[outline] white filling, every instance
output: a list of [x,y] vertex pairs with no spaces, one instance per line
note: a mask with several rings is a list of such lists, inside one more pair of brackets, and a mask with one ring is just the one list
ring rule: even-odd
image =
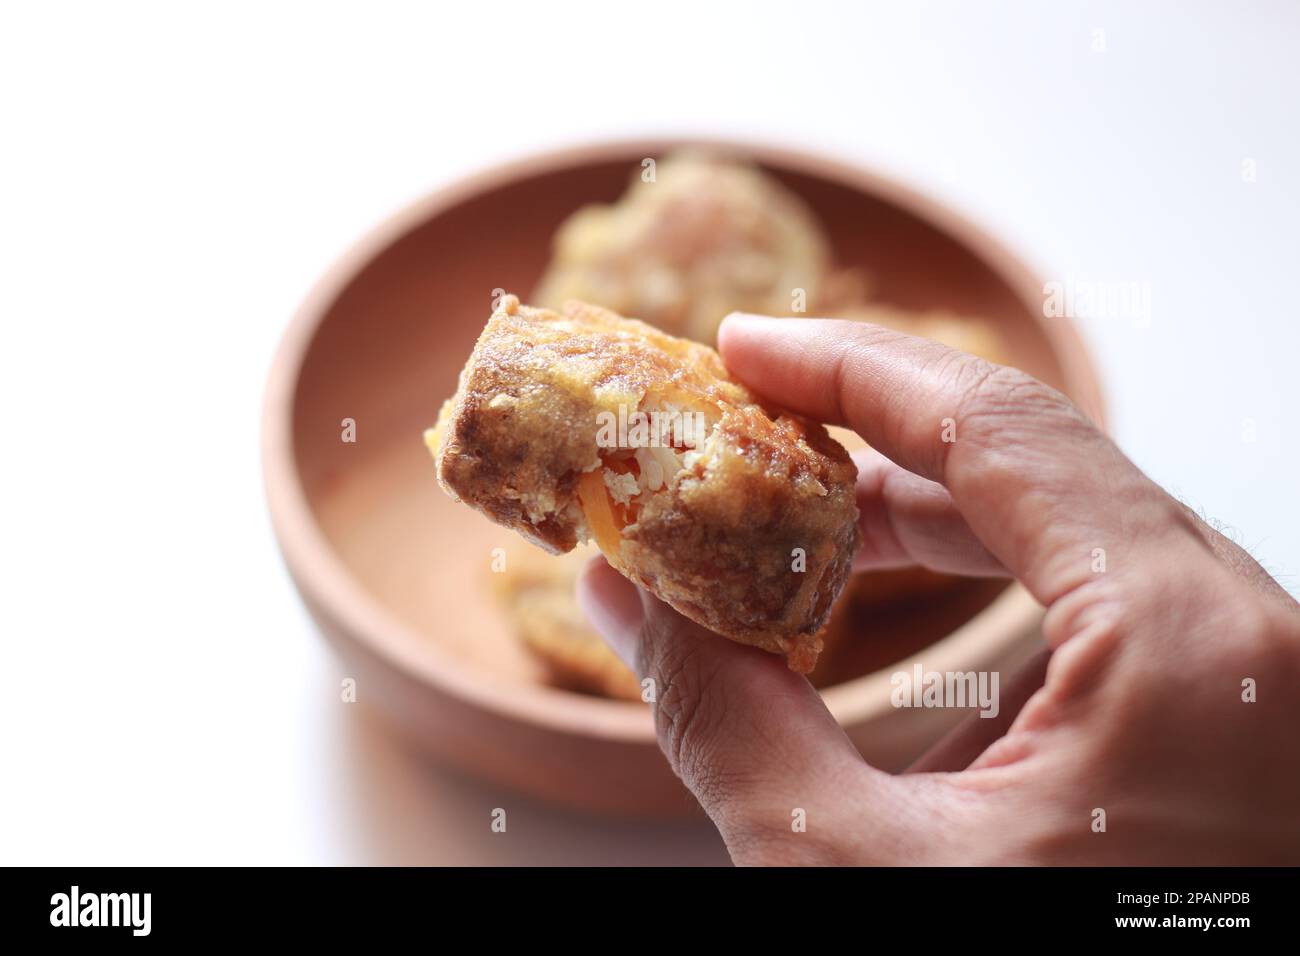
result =
[[670,490],[674,488],[684,465],[681,454],[675,449],[664,447],[647,447],[635,449],[634,456],[639,466],[638,482],[640,491],[658,491],[666,485]]
[[[631,453],[638,466],[636,475],[604,467],[602,476],[614,502],[627,507],[640,494],[674,490],[681,479],[695,470],[700,462],[709,460],[718,435],[718,422],[704,422],[704,434],[700,434],[698,428],[688,425],[676,431],[669,428],[663,436],[664,442],[622,449]],[[688,415],[672,403],[644,402],[639,409],[642,413],[663,415],[666,423],[673,414]],[[681,441],[681,447],[672,447],[668,441]]]
[[614,500],[620,504],[625,505],[642,490],[639,486],[637,478],[630,474],[620,474],[605,468],[603,475],[604,482]]

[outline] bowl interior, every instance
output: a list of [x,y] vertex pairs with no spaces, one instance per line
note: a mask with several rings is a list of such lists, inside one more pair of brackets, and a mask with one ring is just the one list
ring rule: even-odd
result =
[[[508,685],[536,685],[546,678],[541,668],[512,637],[488,590],[492,549],[507,546],[512,533],[448,498],[437,485],[421,431],[432,424],[491,310],[496,289],[528,295],[549,257],[551,235],[566,216],[585,203],[617,199],[648,150],[631,147],[525,165],[423,204],[376,253],[361,258],[322,305],[318,325],[302,359],[292,405],[293,454],[308,504],[336,555],[370,596],[418,636],[460,661],[481,679]],[[816,162],[763,153],[756,156],[761,165],[805,199],[824,223],[840,265],[865,267],[872,275],[876,299],[911,308],[943,308],[987,318],[999,326],[1016,365],[1069,392],[1066,370],[1021,282],[1016,288],[973,248],[916,212],[916,203],[885,184]],[[942,638],[985,607],[1003,587],[997,582],[970,582],[942,595],[872,616],[870,641],[859,642],[818,670],[823,681],[840,682],[880,669]],[[355,421],[355,442],[343,441],[343,420]],[[635,706],[600,700],[607,707]]]

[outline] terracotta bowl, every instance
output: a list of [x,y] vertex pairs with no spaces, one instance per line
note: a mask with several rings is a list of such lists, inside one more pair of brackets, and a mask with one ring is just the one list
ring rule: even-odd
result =
[[[661,156],[682,143],[658,141],[607,144],[536,157],[485,173],[421,200],[372,232],[322,279],[288,327],[267,384],[263,430],[264,471],[271,516],[287,565],[310,611],[357,681],[358,700],[377,708],[436,757],[476,775],[573,807],[632,815],[687,813],[694,804],[668,769],[656,746],[647,706],[579,695],[547,686],[536,662],[516,643],[488,593],[489,554],[511,535],[440,492],[420,433],[433,422],[491,309],[495,289],[531,290],[548,257],[551,235],[563,219],[582,204],[618,198],[643,158]],[[719,144],[757,162],[809,202],[830,234],[840,264],[868,266],[881,300],[909,307],[946,307],[996,321],[1017,364],[1067,392],[1100,422],[1102,410],[1096,374],[1070,324],[1041,316],[1041,281],[978,229],[921,197],[862,169],[778,148]],[[855,654],[838,662],[838,681],[822,690],[830,708],[868,759],[884,768],[901,768],[969,711],[892,708],[889,675],[919,660],[927,670],[1014,669],[1037,646],[1040,610],[1020,587],[974,581],[936,598],[894,608],[871,619]],[[355,442],[342,441],[344,418],[355,421]]]

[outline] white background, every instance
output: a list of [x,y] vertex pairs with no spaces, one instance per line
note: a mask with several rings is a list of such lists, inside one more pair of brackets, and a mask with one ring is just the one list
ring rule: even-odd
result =
[[716,839],[696,826],[643,832],[522,805],[506,839],[450,823],[505,798],[420,764],[359,712],[337,704],[338,675],[291,588],[273,545],[260,488],[257,428],[262,383],[280,330],[312,282],[362,233],[405,203],[484,164],[579,140],[650,133],[728,134],[779,141],[863,161],[955,205],[1051,278],[1151,283],[1152,322],[1100,320],[1083,323],[1105,375],[1118,440],[1159,481],[1222,522],[1294,591],[1300,578],[1296,284],[1300,254],[1300,6],[1288,3],[709,4],[648,4],[210,5],[5,5],[0,16],[0,487],[0,863],[721,860]]

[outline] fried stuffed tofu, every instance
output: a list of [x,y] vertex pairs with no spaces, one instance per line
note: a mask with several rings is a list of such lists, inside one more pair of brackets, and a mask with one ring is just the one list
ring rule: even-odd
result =
[[849,575],[860,534],[854,492],[856,470],[847,453],[820,425],[763,405],[731,377],[715,351],[598,307],[571,301],[560,312],[531,308],[509,295],[488,322],[464,370],[457,391],[426,436],[443,490],[555,554],[593,540],[613,567],[702,626],[734,640],[785,656],[790,668],[805,674],[814,667],[821,644],[818,634]]
[[861,295],[864,278],[851,270],[832,270],[829,244],[811,210],[794,193],[755,166],[703,152],[686,151],[660,161],[653,181],[646,182],[638,173],[617,203],[586,206],[559,227],[550,264],[532,298],[539,305],[558,309],[570,298],[590,302],[645,320],[669,333],[713,344],[720,322],[731,310],[791,316],[797,290],[803,290],[799,311],[817,315]]
[[553,684],[567,689],[619,699],[638,700],[642,690],[635,676],[592,629],[579,608],[574,595],[577,578],[586,562],[599,551],[592,545],[581,545],[565,555],[553,556],[520,541],[517,547],[507,548],[504,568],[489,575],[498,602],[518,639],[547,667]]

